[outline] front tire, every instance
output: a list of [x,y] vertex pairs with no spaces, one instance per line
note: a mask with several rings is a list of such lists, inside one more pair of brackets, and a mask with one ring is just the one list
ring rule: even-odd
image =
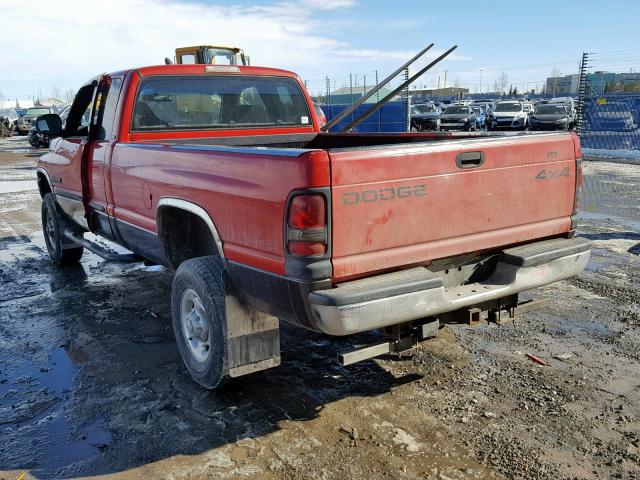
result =
[[172,284],[171,303],[173,328],[179,352],[188,371],[194,380],[206,389],[214,389],[222,385],[229,377],[225,310],[224,269],[218,257],[210,256],[191,259],[184,262],[178,267]]
[[62,231],[59,208],[53,194],[48,192],[44,197],[41,210],[42,226],[46,246],[50,257],[56,265],[66,265],[75,264],[79,262],[83,254],[83,246],[69,246],[68,242],[63,242]]

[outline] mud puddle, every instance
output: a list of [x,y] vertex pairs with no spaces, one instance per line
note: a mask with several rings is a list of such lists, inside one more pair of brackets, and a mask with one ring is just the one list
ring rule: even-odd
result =
[[[0,397],[0,436],[4,439],[0,447],[0,455],[4,460],[4,467],[19,469],[29,468],[32,474],[41,478],[55,478],[50,473],[85,460],[100,453],[111,441],[111,434],[101,426],[100,420],[76,426],[66,415],[65,409],[74,396],[74,386],[78,371],[69,354],[63,347],[57,347],[48,355],[18,356],[12,351],[0,353]],[[24,442],[24,438],[29,438],[30,442]],[[30,459],[24,463],[25,456]]]

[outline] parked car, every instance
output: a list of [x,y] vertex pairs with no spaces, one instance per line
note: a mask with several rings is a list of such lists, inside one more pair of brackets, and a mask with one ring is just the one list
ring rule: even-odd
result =
[[531,130],[567,130],[574,127],[573,117],[569,112],[568,106],[561,104],[550,104],[539,105],[534,111],[529,120]]
[[477,100],[472,103],[472,106],[479,106],[483,108],[484,112],[487,116],[492,111],[495,106],[495,102],[491,100]]
[[549,99],[549,103],[556,104],[565,104],[569,105],[572,111],[575,111],[576,107],[574,98],[572,97],[555,97],[550,100]]
[[48,135],[45,135],[39,132],[35,125],[35,120],[34,122],[34,126],[31,127],[28,133],[27,139],[30,145],[36,148],[44,148],[48,147],[49,143],[49,139]]
[[[171,290],[171,317],[178,350],[189,373],[203,387],[213,389],[230,379],[277,366],[280,362],[279,320],[336,337],[395,326],[386,351],[379,347],[340,354],[343,365],[391,351],[400,352],[437,333],[440,322],[471,322],[508,315],[518,307],[518,293],[580,274],[590,257],[590,241],[575,236],[580,177],[580,143],[576,134],[524,135],[502,138],[467,135],[430,138],[410,133],[384,135],[322,132],[313,106],[299,77],[293,72],[261,67],[233,66],[233,70],[201,65],[161,65],[99,75],[79,89],[63,130],[60,116],[48,113],[37,120],[39,132],[50,137],[49,151],[39,159],[37,170],[44,239],[51,260],[57,265],[79,263],[85,247],[109,260],[155,263],[175,270]],[[473,126],[476,122],[469,107],[453,106],[456,125]],[[104,247],[108,241],[131,250],[125,254]],[[90,232],[104,238],[97,242],[83,235]],[[83,112],[92,123],[83,127]],[[559,154],[549,160],[548,151]]]
[[19,117],[16,108],[5,108],[0,110],[0,118],[3,118],[4,120],[2,128],[2,132],[0,135],[6,137],[13,135],[16,128],[16,123]]
[[486,124],[487,116],[484,110],[481,106],[472,104],[470,107],[474,111],[476,118],[476,129],[480,130],[486,128]]
[[37,117],[46,114],[55,114],[53,107],[33,107],[26,110],[25,114],[18,119],[17,124],[17,128],[19,135],[27,135]]
[[632,131],[638,128],[630,107],[626,102],[609,102],[603,105],[593,104],[591,108],[586,111],[590,112],[586,118],[586,125],[591,129],[599,131]]
[[433,103],[429,103],[425,104],[417,104],[412,106],[410,115],[411,119],[411,131],[424,131],[429,130],[436,131],[440,129],[440,126],[442,110]]
[[476,115],[474,111],[470,106],[460,105],[448,105],[442,113],[440,119],[441,119],[440,126],[442,130],[462,130],[469,131],[477,129],[476,119]]
[[502,129],[515,129],[524,130],[529,126],[528,113],[524,107],[523,102],[519,101],[499,101],[489,116],[487,124],[489,130]]

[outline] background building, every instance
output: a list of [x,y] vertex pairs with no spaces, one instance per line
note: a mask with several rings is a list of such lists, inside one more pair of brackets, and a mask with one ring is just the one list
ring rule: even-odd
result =
[[545,93],[549,95],[555,96],[571,94],[578,94],[580,74],[572,74],[568,75],[553,77],[548,77],[546,81]]
[[614,73],[606,71],[597,71],[587,75],[588,94],[619,93],[640,93],[640,73]]
[[[586,77],[588,88],[587,94],[620,93],[640,93],[640,73],[636,72],[624,73],[616,73],[605,71],[597,71],[592,73],[588,73]],[[555,77],[547,77],[546,84],[545,93],[552,96],[573,95],[577,95],[579,87],[579,74],[568,75]]]

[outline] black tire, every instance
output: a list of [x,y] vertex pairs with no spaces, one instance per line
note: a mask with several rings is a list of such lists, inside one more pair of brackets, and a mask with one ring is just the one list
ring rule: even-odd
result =
[[83,254],[83,247],[64,241],[61,235],[62,230],[61,223],[61,215],[53,193],[48,193],[44,196],[41,210],[42,226],[46,246],[50,257],[56,265],[66,265],[77,264],[80,260]]
[[[226,337],[226,330],[224,276],[224,268],[219,258],[214,256],[189,259],[178,266],[173,282],[171,296],[172,322],[178,349],[188,371],[194,380],[206,389],[216,389],[229,379],[228,368],[228,352]],[[189,309],[189,302],[193,303],[191,313],[197,321],[190,321],[184,312]],[[200,305],[194,300],[193,293],[197,295]],[[202,329],[206,326],[206,332]]]

